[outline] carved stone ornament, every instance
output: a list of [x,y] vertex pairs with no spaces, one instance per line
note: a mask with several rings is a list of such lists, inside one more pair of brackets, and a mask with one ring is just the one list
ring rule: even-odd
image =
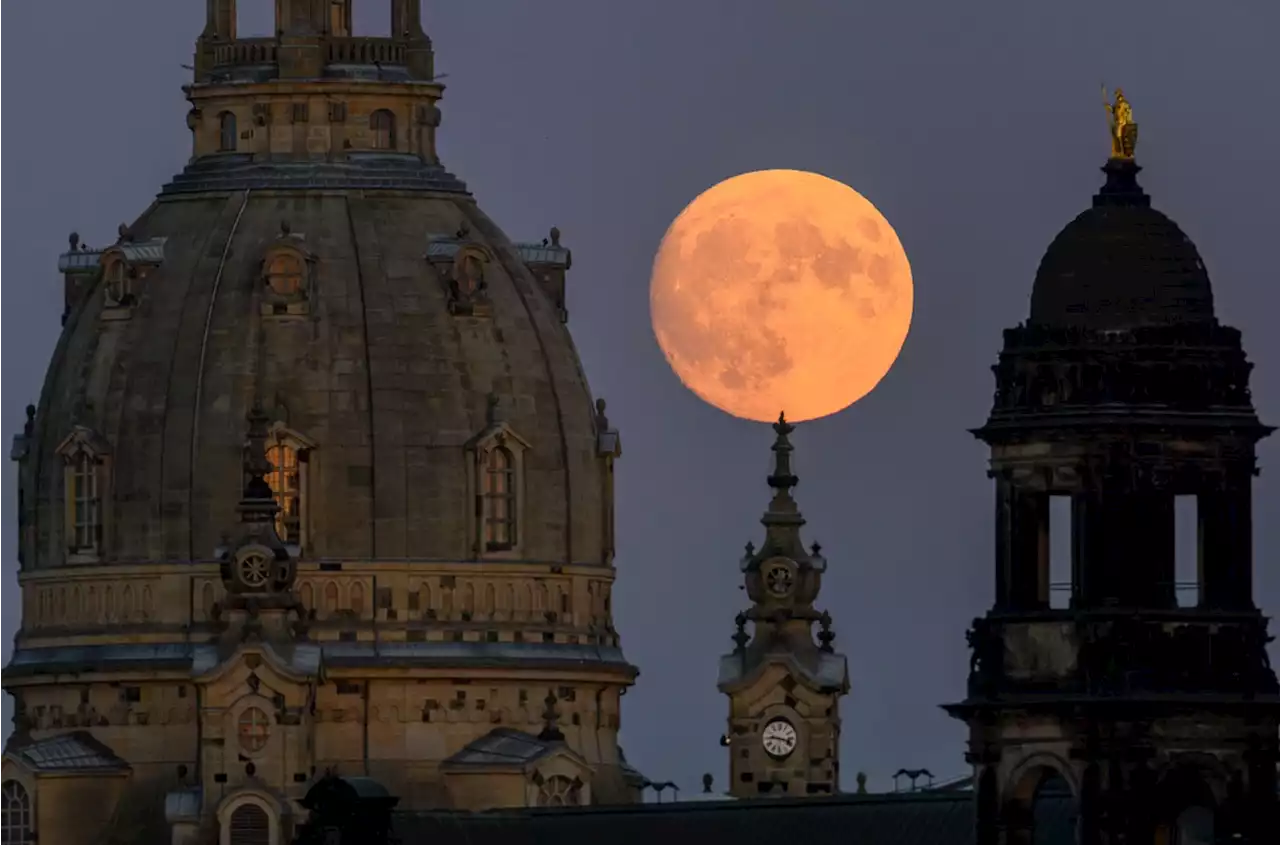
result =
[[285,591],[291,587],[294,575],[292,563],[287,557],[282,557],[268,547],[250,543],[235,552],[226,571],[227,589],[231,592],[243,594],[267,594]]

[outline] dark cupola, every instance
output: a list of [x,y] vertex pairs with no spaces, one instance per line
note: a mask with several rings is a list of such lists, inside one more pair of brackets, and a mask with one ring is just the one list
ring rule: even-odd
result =
[[1194,244],[1173,220],[1151,206],[1151,199],[1138,184],[1137,174],[1143,169],[1130,158],[1113,158],[1102,168],[1107,181],[1093,199],[1092,206],[1069,223],[1050,244],[1037,270],[1031,298],[1030,323],[1100,330],[1214,322],[1213,296],[1207,270]]

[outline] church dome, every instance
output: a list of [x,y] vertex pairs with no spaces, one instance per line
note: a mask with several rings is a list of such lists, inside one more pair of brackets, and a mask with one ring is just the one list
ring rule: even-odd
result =
[[[317,774],[357,761],[409,807],[485,808],[518,802],[633,800],[615,748],[623,691],[636,679],[613,625],[613,468],[621,443],[591,391],[568,329],[564,292],[571,256],[554,227],[539,243],[507,238],[435,154],[442,91],[416,0],[390,0],[391,37],[362,37],[350,32],[351,0],[277,0],[275,37],[237,38],[235,0],[210,0],[187,94],[193,153],[187,165],[110,247],[89,249],[76,234],[59,261],[65,292],[63,327],[38,401],[16,441],[23,620],[3,682],[15,699],[15,742],[40,741],[73,727],[87,729],[138,773],[127,794],[157,812],[152,773],[196,772],[200,798],[179,797],[172,823],[275,830],[283,842],[291,809]],[[536,737],[513,788],[504,762],[456,759],[460,749],[504,729]],[[132,818],[108,807],[93,818]]]
[[1213,298],[1208,274],[1196,247],[1174,221],[1150,206],[1150,198],[1136,182],[1139,167],[1130,160],[1112,159],[1103,169],[1108,179],[1090,207],[1074,219],[1053,239],[1038,268],[1032,293],[1029,323],[1100,330],[1214,322]]
[[[567,249],[512,243],[460,186],[378,193],[337,187],[323,192],[295,191],[277,184],[289,167],[264,168],[249,181],[227,160],[219,176],[244,182],[231,189],[174,183],[105,251],[78,249],[62,257],[72,280],[81,263],[91,272],[72,300],[28,444],[37,468],[32,490],[37,538],[28,567],[59,565],[71,548],[91,547],[102,562],[209,559],[235,521],[242,488],[246,412],[259,400],[288,452],[286,478],[269,480],[283,500],[280,534],[305,559],[471,559],[481,552],[468,492],[470,444],[502,425],[521,454],[522,530],[511,542],[525,560],[603,563],[602,471],[592,397],[557,302],[538,276],[564,268]],[[77,430],[110,459],[110,488],[101,491],[99,537],[69,538],[64,530],[63,459]]]

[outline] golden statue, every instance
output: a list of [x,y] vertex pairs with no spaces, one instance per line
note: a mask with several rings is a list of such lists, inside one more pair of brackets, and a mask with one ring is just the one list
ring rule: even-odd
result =
[[1108,100],[1105,83],[1102,87],[1103,102],[1108,113],[1111,139],[1111,158],[1133,160],[1139,126],[1133,121],[1132,109],[1121,88],[1114,89],[1114,104]]

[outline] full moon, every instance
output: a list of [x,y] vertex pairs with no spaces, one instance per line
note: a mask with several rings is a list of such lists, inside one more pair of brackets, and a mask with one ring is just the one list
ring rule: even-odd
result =
[[913,283],[909,262],[895,231],[874,205],[847,185],[811,172],[771,170],[743,174],[724,181],[701,194],[683,210],[667,230],[654,262],[650,286],[651,321],[660,347],[679,379],[702,400],[738,418],[766,422],[776,420],[781,410],[794,422],[837,414],[869,393],[887,373],[903,346],[913,314]]

